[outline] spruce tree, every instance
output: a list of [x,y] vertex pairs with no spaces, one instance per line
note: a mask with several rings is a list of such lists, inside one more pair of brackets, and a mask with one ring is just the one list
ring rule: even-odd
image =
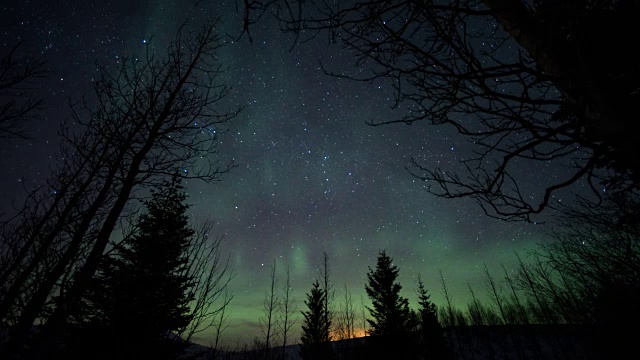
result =
[[152,196],[145,204],[146,212],[139,217],[135,234],[118,245],[112,254],[102,261],[96,280],[96,285],[88,297],[95,310],[94,327],[100,328],[110,349],[103,349],[108,353],[114,354],[119,358],[129,358],[152,357],[157,359],[174,358],[183,348],[180,342],[171,339],[172,333],[186,327],[191,320],[189,305],[194,295],[190,292],[195,280],[188,274],[189,258],[189,239],[195,232],[188,224],[186,198],[178,178],[174,177],[170,182],[166,182],[152,192]]
[[421,278],[418,276],[418,287],[417,291],[419,308],[418,311],[420,349],[421,357],[426,360],[439,360],[452,359],[451,353],[444,336],[444,332],[442,327],[438,320],[437,309],[436,305],[430,300],[430,296],[427,291]]
[[312,286],[311,292],[307,294],[307,298],[304,302],[308,309],[307,311],[302,311],[303,318],[300,356],[305,360],[316,360],[327,359],[331,357],[330,345],[330,341],[326,331],[325,312],[325,304],[326,292],[321,288],[318,280],[315,280]]
[[415,319],[408,305],[408,300],[400,295],[401,285],[396,281],[399,273],[397,266],[393,265],[392,259],[383,250],[379,252],[375,271],[370,268],[367,276],[368,282],[365,286],[366,292],[372,302],[372,307],[368,309],[372,318],[367,320],[371,328],[369,332],[372,351],[381,356],[388,356],[402,354],[404,359],[414,357],[415,347],[414,339]]

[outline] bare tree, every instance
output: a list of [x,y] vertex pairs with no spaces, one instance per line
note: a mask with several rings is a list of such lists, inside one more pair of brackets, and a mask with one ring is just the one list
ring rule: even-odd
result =
[[191,295],[195,299],[190,305],[191,311],[189,315],[191,320],[187,327],[180,330],[177,335],[189,342],[193,335],[213,327],[215,331],[215,338],[217,347],[221,335],[226,326],[226,315],[227,308],[233,298],[228,286],[234,275],[229,267],[229,257],[222,256],[222,236],[211,239],[209,234],[214,224],[212,221],[206,221],[199,226],[190,240],[189,249],[189,265],[185,270],[190,278],[197,279],[191,289]]
[[367,308],[364,303],[364,298],[361,294],[360,298],[361,312],[362,327],[363,331],[363,336],[367,336],[368,335],[367,328],[367,324],[368,322],[365,309]]
[[[220,342],[222,338],[223,333],[229,325],[228,315],[229,317],[227,306],[225,306],[220,308],[220,311],[216,315],[214,327],[214,334],[213,341],[211,345],[212,349],[212,359],[217,359],[218,353],[220,350]],[[223,295],[223,303],[227,304],[231,301],[232,296],[226,288]]]
[[324,324],[325,328],[324,330],[327,340],[332,341],[332,335],[331,333],[333,324],[334,314],[331,307],[335,296],[335,292],[333,288],[333,283],[331,279],[331,271],[327,253],[323,252],[322,264],[320,270],[321,285],[325,294],[324,303]]
[[467,306],[467,311],[471,326],[472,325],[485,325],[489,324],[486,314],[486,308],[480,301],[476,296],[470,284],[468,284],[469,291],[471,296],[471,302]]
[[[570,186],[584,180],[597,198],[605,186],[608,191],[638,190],[640,182],[640,162],[635,155],[640,152],[635,132],[629,130],[640,94],[640,65],[625,54],[628,38],[622,34],[639,34],[634,20],[640,15],[640,7],[636,1],[605,0],[601,1],[499,0],[391,1],[383,0],[343,2],[265,1],[245,1],[247,12],[269,12],[275,15],[284,31],[293,32],[301,44],[326,33],[328,41],[348,49],[346,60],[355,66],[324,70],[329,74],[358,81],[385,81],[394,89],[392,108],[402,111],[397,118],[375,122],[370,125],[427,123],[450,126],[467,140],[473,151],[463,159],[461,171],[440,168],[426,162],[421,155],[416,155],[407,167],[413,175],[428,182],[430,192],[445,198],[474,198],[488,215],[503,219],[532,221],[532,216],[555,204],[554,196]],[[524,186],[531,172],[522,172],[523,167],[539,166],[542,170],[551,164],[565,165],[566,171],[540,181],[534,188]]]
[[598,344],[594,350],[599,356],[622,355],[633,341],[623,330],[628,322],[640,321],[640,308],[637,304],[640,296],[640,198],[634,193],[608,195],[600,206],[594,207],[590,202],[584,202],[582,207],[574,207],[566,211],[559,220],[559,225],[553,229],[554,241],[543,244],[533,255],[531,261],[525,264],[521,259],[519,272],[515,282],[537,306],[533,316],[549,323],[571,323],[593,325],[593,345]]
[[[509,311],[510,308],[508,300],[504,296],[502,292],[502,287],[498,285],[490,273],[485,263],[484,265],[484,271],[487,282],[487,291],[493,303],[497,308],[500,316],[500,324],[506,325],[515,324],[513,321],[514,319],[513,313]],[[518,359],[522,359],[523,356],[522,351],[521,341],[518,337],[508,332],[507,338],[511,341],[506,342],[513,344]],[[507,346],[504,341],[500,346],[505,357],[508,353]]]
[[451,347],[458,357],[465,358],[465,349],[468,345],[461,338],[464,333],[467,323],[463,313],[457,310],[453,305],[453,300],[446,284],[445,278],[441,270],[440,273],[442,292],[445,299],[446,305],[440,308],[439,319],[444,329],[448,331],[451,338],[455,339],[455,344]]
[[445,298],[446,303],[443,314],[447,317],[442,319],[446,327],[450,327],[455,326],[456,322],[454,316],[454,308],[452,304],[452,298],[446,284],[446,282],[443,274],[441,270],[440,272],[442,291]]
[[349,289],[345,283],[344,288],[344,296],[340,305],[340,309],[336,317],[337,323],[335,327],[337,335],[341,339],[350,339],[355,337],[355,325],[356,311],[353,304],[351,293]]
[[285,269],[285,280],[282,291],[282,299],[279,314],[278,324],[280,332],[282,336],[282,360],[286,359],[286,348],[291,330],[295,324],[295,320],[292,315],[298,310],[295,304],[295,298],[293,295],[293,290],[291,286],[290,271],[290,265],[288,262]]
[[505,305],[505,301],[504,297],[502,293],[502,288],[496,282],[484,263],[484,272],[486,280],[487,291],[493,304],[493,305],[497,307],[500,318],[500,324],[509,324],[509,320],[506,313]]
[[270,285],[268,289],[265,293],[265,296],[263,302],[263,316],[260,320],[260,326],[262,334],[262,344],[265,348],[263,350],[267,358],[271,358],[271,348],[276,337],[276,317],[280,307],[280,301],[277,290],[276,261],[274,258],[270,271]]
[[[349,289],[345,283],[343,296],[338,305],[338,308],[334,316],[335,321],[334,328],[335,337],[339,340],[345,340],[352,339],[356,337],[355,329],[356,313],[353,303],[350,289]],[[341,358],[352,358],[354,355],[354,344],[350,341],[343,341],[338,343],[340,347],[337,352]]]
[[582,207],[575,207],[565,212],[558,221],[560,225],[554,228],[552,234],[555,240],[542,246],[538,254],[557,274],[566,277],[557,279],[559,285],[572,284],[578,287],[576,296],[581,297],[598,292],[608,287],[625,288],[635,293],[640,287],[640,195],[629,192],[625,194],[616,194],[606,197],[602,206],[594,207],[589,203],[584,203]]
[[[562,321],[554,304],[554,296],[562,292],[553,279],[552,270],[542,259],[538,258],[534,259],[531,263],[525,264],[518,255],[519,267],[517,277],[517,286],[525,291],[525,295],[534,306],[532,313],[533,320],[539,323],[556,324]],[[548,288],[553,286],[553,289]]]
[[119,220],[136,207],[135,199],[144,195],[145,188],[178,171],[182,177],[214,182],[233,167],[232,163],[222,164],[215,155],[217,140],[224,124],[237,115],[237,110],[226,110],[222,104],[230,89],[219,81],[224,68],[216,62],[216,55],[224,41],[215,33],[215,21],[204,26],[202,31],[186,36],[184,27],[180,28],[164,57],[157,57],[150,52],[137,59],[123,58],[115,72],[104,67],[102,79],[95,84],[96,97],[93,103],[85,102],[83,116],[74,105],[73,119],[77,128],[62,127],[62,141],[58,167],[45,187],[31,193],[21,214],[4,227],[3,246],[11,250],[3,254],[0,278],[4,281],[0,298],[0,319],[11,325],[9,342],[2,347],[5,353],[14,354],[22,348],[36,319],[46,323],[42,331],[44,339],[53,339],[74,310],[92,278]]
[[35,82],[46,75],[45,63],[42,58],[30,56],[20,50],[24,43],[20,42],[11,48],[0,59],[0,139],[20,138],[25,139],[29,137],[24,127],[43,107],[43,100],[35,95]]
[[529,310],[526,305],[521,299],[522,295],[520,293],[515,280],[509,273],[504,265],[502,265],[504,275],[507,286],[511,293],[507,305],[509,310],[508,312],[510,315],[510,323],[521,324],[530,324],[530,314]]

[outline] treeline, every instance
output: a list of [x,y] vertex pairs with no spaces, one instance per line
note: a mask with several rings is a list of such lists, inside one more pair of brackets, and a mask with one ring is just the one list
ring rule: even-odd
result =
[[[397,121],[407,123],[429,119],[452,125],[482,148],[467,168],[469,175],[445,176],[445,171],[413,163],[414,176],[439,185],[428,189],[447,199],[468,196],[479,201],[487,214],[509,220],[527,220],[551,205],[557,191],[583,179],[592,193],[570,209],[553,202],[562,215],[553,231],[554,241],[539,246],[513,273],[505,269],[503,282],[496,280],[485,270],[489,303],[481,302],[470,287],[472,300],[465,310],[455,309],[443,280],[446,303],[438,308],[431,303],[424,284],[418,283],[419,302],[413,309],[401,294],[397,268],[383,250],[375,267],[369,269],[365,290],[372,304],[361,318],[368,334],[363,346],[337,353],[330,341],[355,336],[356,311],[347,288],[341,310],[330,307],[335,297],[326,255],[322,273],[306,295],[302,325],[295,324],[296,309],[288,278],[281,289],[275,280],[275,263],[264,303],[263,338],[256,341],[256,356],[283,357],[296,327],[302,328],[301,354],[305,358],[332,357],[475,358],[463,330],[472,326],[554,325],[577,324],[587,329],[588,352],[592,358],[624,358],[632,349],[636,334],[627,327],[640,321],[640,208],[636,135],[625,124],[637,98],[637,65],[628,76],[622,66],[613,79],[598,61],[585,65],[584,71],[560,71],[585,56],[570,43],[567,60],[554,63],[549,55],[564,46],[538,47],[545,42],[524,44],[530,49],[544,49],[538,55],[543,62],[532,61],[525,50],[497,77],[491,52],[476,51],[458,25],[465,25],[467,16],[488,16],[489,12],[455,4],[425,8],[407,18],[430,35],[425,45],[405,41],[406,18],[395,12],[414,13],[414,3],[386,4],[378,9],[375,2],[357,27],[347,14],[360,14],[359,5],[337,13],[339,17],[316,30],[336,30],[346,44],[359,45],[363,56],[386,68],[378,77],[401,78],[416,86],[397,86],[398,96],[423,109]],[[92,98],[71,105],[71,120],[60,127],[60,149],[43,186],[26,189],[26,198],[13,215],[0,221],[0,359],[63,358],[174,358],[184,356],[185,346],[194,333],[213,328],[216,351],[227,322],[226,308],[233,296],[226,290],[231,274],[219,249],[220,239],[209,239],[210,224],[187,224],[185,198],[180,179],[196,179],[215,184],[236,165],[218,159],[216,148],[220,134],[241,109],[225,101],[230,89],[221,81],[223,66],[218,63],[218,50],[225,44],[212,21],[194,33],[181,26],[163,56],[149,51],[142,56],[121,59],[116,67],[103,67]],[[41,59],[18,56],[19,45],[0,59],[0,92],[0,138],[25,138],[24,123],[42,108],[42,102],[29,90],[45,72]],[[553,179],[540,204],[522,190],[507,163],[521,158],[544,162],[565,157],[575,167],[570,177]],[[581,28],[561,26],[555,12],[542,11],[535,15],[563,32],[549,32],[551,41],[583,39]],[[521,337],[507,331],[515,358],[544,358],[544,354],[519,352]],[[447,64],[454,53],[467,67],[433,67],[431,49],[463,49],[459,51],[435,51],[436,60]],[[481,132],[467,127],[450,114],[480,114]],[[412,69],[396,68],[397,51],[407,56],[421,55]],[[501,90],[508,82],[524,90],[544,85],[542,90],[517,96]],[[317,22],[294,17],[287,23],[295,29],[313,29]],[[377,31],[384,33],[391,46],[379,48]],[[508,356],[512,351],[496,348],[488,357]],[[483,162],[496,154],[506,156],[501,163]],[[477,101],[458,101],[460,90]],[[615,14],[624,19],[632,13],[620,7]],[[448,106],[432,106],[432,94]],[[612,134],[601,131],[610,123],[617,124]],[[424,82],[424,69],[428,69],[434,82]],[[589,13],[600,14],[601,5],[589,8]],[[582,87],[584,78],[601,80]],[[550,81],[557,81],[562,91],[556,92]],[[523,136],[525,141],[502,141]]]
[[[553,230],[551,241],[539,245],[524,255],[516,253],[517,266],[509,269],[503,266],[498,277],[484,267],[483,288],[478,291],[477,284],[468,284],[470,302],[461,308],[455,306],[442,272],[440,289],[444,296],[444,304],[437,306],[431,302],[423,281],[419,277],[415,288],[419,302],[411,307],[406,298],[400,295],[401,286],[397,281],[398,269],[384,250],[379,253],[376,267],[367,273],[367,282],[364,286],[371,305],[354,305],[350,289],[345,286],[341,300],[336,301],[335,291],[329,275],[327,254],[323,254],[321,270],[306,296],[304,303],[299,356],[305,359],[344,359],[373,358],[442,359],[452,358],[461,359],[590,359],[615,358],[628,352],[633,342],[633,332],[628,332],[627,321],[639,320],[640,282],[638,200],[632,196],[607,196],[598,208],[587,206],[565,210]],[[263,346],[268,342],[263,338],[256,341],[247,358],[283,359],[286,353],[284,347],[277,350]],[[363,336],[362,341],[340,341]],[[272,284],[275,277],[275,262],[271,274]],[[356,335],[358,329],[365,332]]]
[[402,287],[397,280],[399,273],[398,267],[394,265],[391,257],[382,249],[378,255],[375,269],[369,268],[365,290],[372,306],[366,308],[369,315],[363,315],[363,325],[366,336],[364,342],[356,343],[347,341],[336,347],[331,345],[334,336],[339,336],[341,340],[355,338],[356,312],[352,302],[349,290],[345,287],[345,297],[340,309],[334,312],[329,306],[333,297],[330,287],[322,286],[318,279],[314,282],[305,302],[307,309],[302,312],[303,318],[300,355],[302,359],[345,359],[384,358],[399,357],[405,359],[453,359],[454,354],[449,347],[438,318],[436,306],[430,301],[430,295],[419,277],[417,286],[418,302],[417,310],[410,308],[408,299],[400,294]]

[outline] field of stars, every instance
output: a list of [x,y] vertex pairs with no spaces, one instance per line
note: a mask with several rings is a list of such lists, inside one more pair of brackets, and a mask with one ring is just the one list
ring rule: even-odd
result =
[[[222,20],[221,33],[229,34],[219,59],[227,68],[224,79],[233,89],[229,104],[247,106],[222,137],[218,155],[239,165],[214,186],[194,181],[186,183],[193,220],[215,219],[212,236],[223,236],[223,254],[229,257],[234,276],[229,288],[234,295],[224,341],[230,344],[249,343],[257,336],[270,267],[275,258],[281,283],[286,265],[290,265],[293,291],[299,311],[317,273],[324,251],[328,255],[337,304],[346,287],[350,289],[356,306],[368,302],[364,290],[368,267],[374,267],[378,251],[384,249],[399,268],[403,294],[414,304],[417,275],[422,276],[435,304],[443,304],[440,271],[444,277],[456,305],[464,307],[469,299],[469,284],[479,293],[484,292],[484,266],[499,276],[503,265],[510,269],[516,261],[514,252],[525,252],[547,238],[540,226],[491,220],[472,200],[444,200],[427,193],[424,185],[404,168],[414,156],[427,165],[456,169],[466,143],[448,128],[423,125],[370,127],[366,122],[396,116],[390,108],[392,91],[386,83],[355,82],[326,76],[319,65],[338,70],[348,63],[347,54],[337,46],[328,48],[325,38],[291,47],[292,39],[281,33],[275,23],[265,19],[253,29],[251,43],[247,37],[232,39],[242,29],[235,2],[204,1],[196,11],[184,2],[163,0],[132,1],[62,2],[38,0],[0,4],[0,44],[3,50],[21,40],[30,49],[37,49],[47,61],[49,72],[41,87],[47,106],[43,118],[30,123],[33,140],[14,140],[0,145],[0,188],[4,213],[11,211],[12,202],[19,200],[23,190],[43,183],[56,150],[58,123],[69,117],[68,100],[90,95],[93,84],[98,77],[96,63],[116,65],[121,57],[141,51],[150,41],[159,52],[181,21],[197,22],[219,15]],[[195,340],[207,344],[207,333],[201,333]]]

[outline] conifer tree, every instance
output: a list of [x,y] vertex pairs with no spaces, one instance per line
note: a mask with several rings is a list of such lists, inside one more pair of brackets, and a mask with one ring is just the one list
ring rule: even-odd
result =
[[187,326],[191,320],[189,304],[195,297],[191,290],[195,280],[189,273],[189,239],[195,232],[188,224],[186,198],[178,178],[174,177],[170,182],[166,182],[153,191],[150,199],[145,202],[146,212],[139,217],[135,234],[116,247],[113,255],[104,258],[96,278],[97,284],[88,297],[95,311],[94,323],[99,322],[110,350],[106,350],[121,359],[147,357],[152,356],[157,359],[173,358],[183,349],[179,341],[170,340],[171,332],[178,332]]
[[419,309],[418,307],[419,336],[421,348],[420,352],[423,359],[428,360],[432,359],[436,360],[452,359],[451,354],[445,339],[443,329],[438,320],[437,309],[436,305],[430,300],[430,296],[425,287],[421,277],[418,277],[418,287],[417,292]]
[[399,270],[392,262],[392,260],[383,249],[378,255],[377,264],[375,271],[370,268],[367,277],[369,282],[365,286],[366,292],[372,302],[372,308],[368,308],[372,318],[367,321],[371,325],[370,335],[375,336],[388,336],[401,334],[405,329],[406,322],[409,318],[410,311],[408,305],[408,300],[400,295],[401,285],[396,282]]
[[302,326],[301,347],[300,354],[303,360],[317,360],[330,358],[331,353],[330,348],[330,341],[325,330],[325,304],[326,292],[322,289],[318,280],[315,280],[312,286],[311,292],[307,294],[307,298],[304,302],[308,309],[302,312],[304,318]]
[[378,255],[376,269],[369,268],[367,276],[368,282],[365,286],[366,292],[372,302],[372,307],[368,309],[372,318],[367,320],[371,328],[368,332],[371,336],[369,343],[375,348],[375,353],[382,356],[402,353],[406,359],[413,357],[415,347],[414,340],[415,319],[408,305],[408,299],[400,296],[401,285],[396,281],[399,271],[385,251],[381,250]]

